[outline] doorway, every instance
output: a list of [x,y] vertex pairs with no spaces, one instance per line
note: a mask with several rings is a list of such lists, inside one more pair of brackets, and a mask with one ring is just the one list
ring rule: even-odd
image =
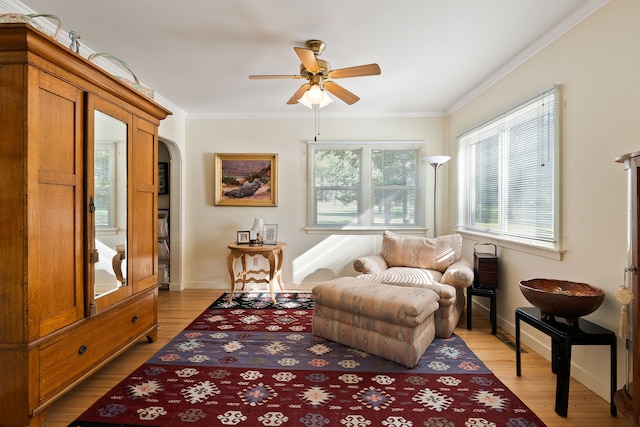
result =
[[158,193],[158,270],[160,288],[172,291],[182,291],[182,276],[181,261],[182,247],[181,243],[182,227],[182,206],[180,194],[182,172],[181,168],[182,162],[178,146],[173,142],[163,138],[159,138],[158,151],[159,172],[161,181]]

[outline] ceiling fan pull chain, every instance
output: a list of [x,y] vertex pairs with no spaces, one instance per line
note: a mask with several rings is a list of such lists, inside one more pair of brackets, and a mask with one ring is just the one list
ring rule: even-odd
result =
[[315,133],[314,140],[317,140],[317,136],[321,135],[320,134],[319,125],[319,105],[317,104],[314,105],[315,126]]

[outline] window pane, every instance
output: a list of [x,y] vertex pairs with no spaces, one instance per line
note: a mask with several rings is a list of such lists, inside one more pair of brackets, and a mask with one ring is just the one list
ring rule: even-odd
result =
[[112,173],[113,169],[112,162],[112,149],[103,143],[103,148],[97,147],[94,154],[94,176],[95,198],[94,202],[95,206],[95,226],[104,228],[112,226],[112,214],[111,210],[112,202],[112,191],[111,184],[113,181]]
[[315,152],[315,185],[319,187],[336,186],[358,186],[360,181],[360,150],[320,150]]
[[374,189],[373,223],[376,225],[411,225],[415,224],[415,189]]
[[[544,115],[528,120],[512,128],[509,144],[508,178],[509,182],[509,190],[507,206],[507,221],[505,225],[505,233],[517,236],[525,236],[536,235],[543,239],[547,239],[553,235],[553,182],[554,162],[553,157],[544,159],[545,149],[549,143],[547,134],[538,135],[537,129],[547,126],[548,117]],[[553,130],[553,119],[549,123],[550,130]]]
[[418,154],[418,150],[409,150],[373,149],[371,153],[372,165],[372,182],[374,189],[372,220],[374,225],[415,225],[415,195],[416,173]]
[[374,149],[372,152],[372,182],[374,186],[385,186],[400,185],[404,186],[416,184],[416,170],[417,152],[406,150],[386,150]]
[[486,230],[497,230],[499,223],[499,169],[497,160],[499,153],[499,139],[497,135],[492,136],[477,143],[472,146],[471,155],[473,162],[474,172],[472,176],[473,199],[471,217],[471,224],[475,227]]
[[320,225],[353,225],[357,224],[358,216],[358,200],[359,192],[355,190],[332,190],[325,189],[317,191],[317,223]]

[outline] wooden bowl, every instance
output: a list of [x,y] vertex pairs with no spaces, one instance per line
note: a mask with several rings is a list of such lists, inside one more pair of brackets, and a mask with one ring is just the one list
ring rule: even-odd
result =
[[561,280],[536,278],[520,281],[520,289],[526,299],[534,306],[540,310],[542,320],[553,320],[554,316],[565,318],[568,325],[573,326],[578,318],[589,314],[598,309],[604,300],[605,294],[603,290],[587,284]]

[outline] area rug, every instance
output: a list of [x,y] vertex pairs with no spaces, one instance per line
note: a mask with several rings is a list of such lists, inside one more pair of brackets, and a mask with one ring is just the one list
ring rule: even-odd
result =
[[542,421],[489,371],[458,336],[434,340],[416,368],[410,369],[393,362],[311,335],[312,302],[309,293],[279,292],[274,306],[268,292],[236,293],[231,303],[227,303],[228,294],[223,295],[155,355],[100,399],[69,426],[228,426],[377,427],[463,427],[479,426],[544,427]]

